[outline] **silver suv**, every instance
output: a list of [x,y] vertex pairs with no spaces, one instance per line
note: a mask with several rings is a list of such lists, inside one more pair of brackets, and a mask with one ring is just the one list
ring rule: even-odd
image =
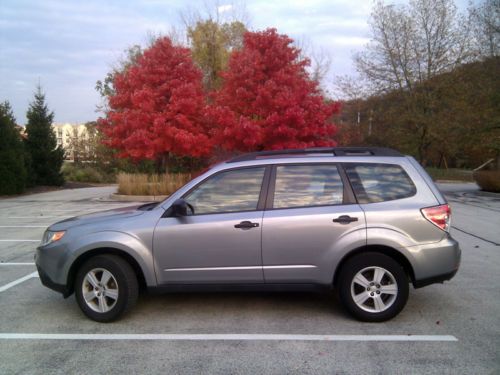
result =
[[364,321],[384,321],[397,315],[407,303],[410,281],[415,288],[451,279],[458,270],[461,254],[458,244],[450,235],[450,209],[445,199],[424,170],[413,158],[385,148],[315,148],[311,149],[261,152],[242,155],[216,166],[187,184],[162,202],[80,216],[55,223],[48,228],[36,253],[36,263],[42,283],[67,297],[74,292],[81,310],[91,319],[102,322],[114,321],[136,303],[140,287],[158,291],[224,290],[336,290],[343,305],[354,317]]

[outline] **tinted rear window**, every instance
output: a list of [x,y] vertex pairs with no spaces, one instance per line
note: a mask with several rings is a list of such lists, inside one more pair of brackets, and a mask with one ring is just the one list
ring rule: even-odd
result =
[[416,188],[409,176],[400,166],[391,164],[353,163],[345,164],[346,171],[359,203],[371,203],[395,200],[410,197],[416,194]]

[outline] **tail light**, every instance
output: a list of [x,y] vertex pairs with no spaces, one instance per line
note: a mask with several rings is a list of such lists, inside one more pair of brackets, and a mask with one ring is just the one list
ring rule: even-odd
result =
[[451,211],[450,206],[447,204],[442,205],[424,208],[421,209],[422,215],[429,221],[441,229],[445,231],[449,232],[450,227]]

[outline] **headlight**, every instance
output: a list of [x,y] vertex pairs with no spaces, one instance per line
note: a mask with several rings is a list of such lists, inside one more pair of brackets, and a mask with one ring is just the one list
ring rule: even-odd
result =
[[40,246],[45,246],[53,242],[59,241],[65,234],[65,231],[60,231],[54,232],[46,230],[44,234],[41,242]]

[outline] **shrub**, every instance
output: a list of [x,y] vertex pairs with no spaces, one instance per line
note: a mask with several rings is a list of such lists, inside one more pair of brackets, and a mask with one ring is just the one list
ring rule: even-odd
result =
[[106,173],[93,166],[81,166],[69,163],[65,163],[62,169],[63,174],[66,180],[76,182],[103,183],[112,183],[116,182],[116,178],[114,174]]
[[473,175],[476,182],[482,190],[490,192],[500,192],[500,170],[481,170],[479,171],[475,171]]
[[426,170],[434,181],[439,180],[462,181],[472,182],[473,180],[472,175],[472,171],[463,169],[452,168],[446,169],[442,169],[434,167],[427,167]]
[[169,195],[188,182],[191,178],[190,174],[173,173],[171,174],[137,174],[119,173],[117,177],[118,186],[118,193],[126,195]]

